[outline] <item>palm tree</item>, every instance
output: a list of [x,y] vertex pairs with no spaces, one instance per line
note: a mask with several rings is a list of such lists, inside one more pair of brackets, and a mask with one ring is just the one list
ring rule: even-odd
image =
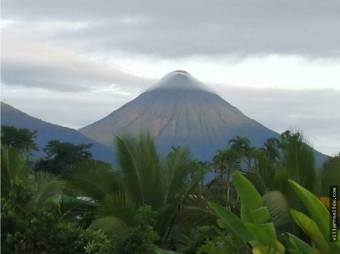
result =
[[223,183],[225,196],[225,206],[230,209],[231,203],[231,176],[232,172],[236,170],[240,170],[240,160],[241,156],[238,150],[230,148],[226,149],[217,151],[217,152],[213,159],[213,166],[218,172]]
[[264,148],[256,149],[253,153],[255,164],[254,169],[249,172],[250,176],[255,174],[258,179],[254,182],[255,186],[259,186],[259,182],[262,185],[259,189],[259,191],[278,190],[285,192],[287,189],[287,183],[288,179],[292,179],[296,181],[304,187],[312,191],[316,189],[316,175],[314,155],[312,148],[307,145],[302,134],[298,132],[294,133],[287,131],[280,135],[280,140],[275,138],[269,139],[265,142]]
[[13,148],[2,147],[1,150],[1,193],[2,197],[8,197],[11,191],[18,182],[26,183],[30,181],[29,174],[25,160],[24,161],[21,155]]
[[251,143],[249,139],[245,137],[237,136],[236,137],[232,139],[229,141],[230,149],[232,149],[238,152],[239,153],[241,158],[245,158],[247,164],[247,168],[250,169],[252,165],[252,154],[253,150],[250,145]]
[[205,221],[210,215],[206,213],[201,198],[197,198],[195,194],[195,189],[201,181],[203,173],[199,165],[191,160],[188,152],[184,149],[176,148],[171,151],[166,158],[162,159],[157,152],[152,139],[149,135],[141,136],[137,139],[125,137],[123,138],[117,137],[116,139],[119,170],[122,174],[125,189],[129,198],[135,202],[138,206],[149,205],[160,214],[157,223],[157,229],[162,242],[166,242],[177,234],[183,233],[185,226],[189,221],[196,224]]
[[305,140],[303,136],[300,132],[295,132],[285,131],[281,136],[281,143],[282,159],[281,164],[286,170],[289,178],[294,180],[304,187],[311,191],[315,191],[316,177],[315,162],[313,149],[307,145]]
[[266,154],[270,160],[274,162],[280,159],[280,140],[276,138],[270,138],[264,143],[264,147]]
[[183,217],[199,218],[198,222],[208,216],[205,209],[206,204],[197,207],[197,203],[202,203],[202,199],[195,194],[195,189],[201,181],[203,174],[198,165],[191,160],[186,150],[180,149],[174,149],[164,158],[160,157],[150,136],[146,135],[138,138],[126,137],[116,137],[117,169],[113,170],[103,168],[99,169],[94,165],[81,168],[69,178],[69,186],[71,191],[89,199],[89,205],[95,205],[97,220],[93,224],[107,227],[111,227],[110,232],[115,227],[124,225],[128,226],[136,223],[135,217],[140,207],[149,207],[158,213],[158,219],[156,225],[161,244],[165,244],[177,234],[183,233],[185,227],[178,227],[178,223],[183,223]]
[[27,162],[23,157],[25,157],[14,148],[1,147],[1,186],[2,196],[8,198],[12,190],[16,193],[16,189],[19,185],[29,191],[29,200],[27,203],[27,209],[35,209],[40,207],[51,201],[58,204],[58,197],[60,197],[63,192],[64,183],[57,177],[47,173],[38,173],[34,172],[28,167]]

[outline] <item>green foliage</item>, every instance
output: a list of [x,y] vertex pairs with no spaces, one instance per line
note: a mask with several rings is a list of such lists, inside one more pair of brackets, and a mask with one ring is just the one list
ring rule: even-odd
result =
[[112,240],[112,245],[109,252],[112,254],[146,254],[155,253],[157,247],[153,243],[157,238],[157,233],[150,228],[144,228],[136,227],[134,228],[129,228],[122,230],[119,234],[115,234]]
[[289,183],[299,199],[303,204],[312,218],[318,225],[323,235],[327,235],[329,232],[329,213],[327,209],[317,197],[309,191],[304,188],[293,180],[289,180]]
[[331,157],[323,164],[320,175],[321,181],[321,189],[320,194],[327,197],[329,194],[329,186],[334,185],[336,185],[340,186],[340,154],[336,155],[338,156]]
[[105,235],[98,231],[90,230],[85,230],[73,223],[62,221],[59,211],[59,205],[55,198],[59,196],[62,192],[63,183],[54,177],[45,173],[34,174],[27,166],[21,155],[14,148],[8,149],[2,148],[1,165],[1,181],[3,189],[1,204],[1,229],[2,253],[65,253],[65,249],[69,253],[101,253],[109,242]]
[[242,253],[247,254],[245,253],[250,253],[250,249],[238,239],[236,238],[231,234],[227,234],[223,236],[218,236],[215,238],[211,240],[209,240],[200,247],[196,253],[199,254],[227,254]]
[[304,141],[302,134],[298,132],[293,133],[289,131],[285,131],[281,136],[281,145],[283,154],[282,165],[288,172],[288,178],[297,181],[299,184],[312,191],[316,190],[315,189],[316,174],[315,169],[315,161],[313,152],[312,148],[307,145]]
[[182,253],[189,254],[195,254],[198,249],[204,244],[208,241],[213,239],[221,235],[222,235],[221,231],[217,226],[213,225],[206,225],[204,226],[198,226],[191,230],[190,234],[188,234],[179,247],[179,251]]
[[270,214],[273,222],[275,226],[278,231],[283,232],[290,229],[289,228],[291,221],[289,211],[289,205],[287,200],[283,193],[279,191],[271,191],[266,193],[262,196],[265,206],[267,207]]
[[[3,201],[2,224],[6,224],[2,229],[3,234],[2,243],[2,253],[46,253],[59,254],[67,252],[71,254],[84,253],[102,253],[108,246],[110,242],[104,234],[99,231],[90,230],[85,230],[71,223],[67,223],[63,222],[58,219],[59,215],[55,213],[56,209],[52,207],[37,210],[33,212],[26,211],[23,214],[16,209],[14,204],[7,200]],[[11,228],[6,227],[11,224]]]
[[39,160],[35,167],[36,170],[49,172],[55,174],[59,174],[63,172],[67,169],[68,170],[72,170],[75,165],[84,161],[92,159],[91,153],[87,150],[93,145],[89,144],[83,144],[77,145],[70,143],[65,142],[61,142],[57,140],[53,140],[48,142],[48,143],[44,149],[46,156],[44,159]]
[[330,242],[329,239],[326,239],[330,232],[329,213],[327,209],[318,198],[309,191],[298,184],[294,180],[289,180],[290,185],[308,212],[309,216],[301,212],[292,209],[291,214],[295,222],[313,242],[318,250],[322,253],[336,253],[340,252],[340,239],[336,242]]
[[37,131],[31,131],[27,129],[23,128],[24,129],[19,129],[12,126],[1,126],[1,142],[2,146],[5,146],[9,148],[13,148],[25,155],[28,155],[33,151],[37,150],[37,146],[35,142],[35,139],[37,135]]
[[152,212],[156,212],[155,224],[156,230],[160,237],[159,242],[163,245],[168,246],[173,238],[180,237],[185,231],[189,230],[188,222],[199,223],[203,218],[210,216],[205,209],[206,204],[199,207],[195,206],[198,201],[202,203],[202,199],[195,198],[192,194],[200,182],[203,175],[196,163],[191,160],[184,149],[174,149],[166,158],[161,158],[157,153],[152,139],[147,136],[143,136],[138,139],[128,138],[116,138],[119,170],[113,171],[93,165],[84,165],[69,176],[68,180],[71,192],[87,197],[91,206],[95,205],[95,220],[91,223],[99,227],[105,227],[105,231],[112,231],[123,226],[132,226],[139,225],[140,208],[150,207]]
[[287,233],[286,236],[287,240],[286,241],[287,252],[293,254],[319,254],[320,252],[311,246],[307,243],[300,239],[294,235],[289,233]]
[[[165,157],[160,157],[150,136],[116,138],[118,162],[115,170],[108,164],[93,160],[88,150],[90,145],[74,145],[57,141],[50,142],[46,148],[46,157],[37,164],[38,171],[33,171],[27,161],[26,152],[20,151],[9,145],[4,146],[1,152],[1,205],[2,248],[4,253],[66,253],[96,253],[100,254],[117,253],[143,253],[168,254],[172,253],[193,254],[250,253],[250,245],[254,253],[264,254],[271,253],[338,253],[340,243],[330,243],[326,237],[329,233],[329,214],[326,208],[312,192],[316,189],[316,181],[312,150],[304,143],[301,134],[286,132],[278,139],[269,139],[263,148],[257,149],[251,148],[249,140],[239,137],[234,138],[227,149],[219,151],[210,165],[193,161],[185,149],[175,148]],[[338,183],[337,172],[339,164],[339,155],[326,161],[320,176],[322,183],[321,193],[327,194],[326,185]],[[212,166],[219,176],[208,186],[202,184],[203,175],[208,166]],[[207,208],[208,201],[217,201],[224,206],[209,202],[213,215]],[[293,226],[301,229],[299,236]],[[216,225],[215,213],[219,219]]]
[[313,149],[306,144],[303,135],[298,132],[293,132],[287,131],[281,134],[280,139],[272,138],[266,141],[263,148],[256,149],[252,154],[254,158],[254,167],[246,171],[246,175],[252,182],[260,193],[263,194],[269,191],[276,190],[281,191],[286,197],[291,206],[296,207],[297,203],[296,199],[290,199],[291,194],[288,185],[288,179],[292,179],[298,182],[299,184],[312,191],[316,190],[318,185],[316,175],[314,153]]
[[292,208],[291,213],[291,214],[296,224],[303,230],[305,234],[309,236],[314,243],[315,243],[316,247],[322,251],[322,253],[328,253],[329,251],[329,247],[326,240],[324,236],[321,232],[318,226],[311,218],[304,214],[300,212],[293,209]]
[[2,197],[7,197],[11,194],[12,195],[16,195],[16,191],[12,191],[10,190],[16,190],[14,186],[21,185],[30,181],[29,174],[29,170],[27,169],[27,165],[25,161],[19,153],[13,148],[8,148],[2,147],[1,150],[1,193]]
[[[340,241],[334,242],[330,242],[326,237],[329,233],[329,214],[326,208],[316,196],[293,180],[289,180],[289,183],[294,192],[305,207],[309,214],[309,216],[303,213],[293,209],[289,210],[294,221],[313,242],[312,246],[290,233],[286,234],[285,247],[277,240],[275,227],[273,223],[268,222],[268,208],[263,205],[263,200],[256,191],[251,183],[243,176],[239,173],[234,173],[233,178],[234,185],[237,190],[241,200],[241,213],[240,218],[231,212],[216,204],[210,203],[209,205],[219,217],[221,225],[226,226],[236,236],[252,245],[253,249],[253,253],[284,253],[285,249],[289,253],[338,253],[340,250]],[[266,196],[267,202],[273,199],[273,197],[268,198],[268,195],[273,195],[277,197],[278,193],[271,193]]]
[[[53,198],[61,194],[64,186],[64,183],[56,177],[44,172],[36,173],[30,170],[22,155],[12,148],[1,148],[1,175],[2,197],[12,198],[16,195],[18,199],[16,202],[27,205],[25,208],[35,209],[35,207],[39,207],[50,201],[53,202]],[[29,194],[30,199],[26,202],[23,202],[19,197],[25,197]]]
[[249,180],[248,180],[238,172],[233,173],[233,183],[241,199],[241,214],[239,218],[231,212],[216,204],[210,203],[209,205],[220,219],[220,223],[225,226],[238,237],[246,243],[252,244],[253,249],[261,253],[284,253],[285,249],[283,245],[277,240],[274,224],[270,222],[271,218],[268,209],[264,205],[264,201]]
[[130,138],[116,138],[119,170],[121,171],[127,195],[139,205],[149,205],[154,209],[158,209],[170,202],[181,203],[187,198],[190,192],[199,182],[203,176],[202,172],[193,167],[193,165],[186,150],[180,149],[174,149],[163,161],[159,156],[156,151],[153,141],[149,136],[141,136],[138,140]]
[[281,156],[280,151],[280,140],[276,138],[269,138],[264,144],[264,150],[269,160],[274,162],[279,160]]
[[250,141],[248,138],[244,137],[236,136],[236,137],[232,139],[229,141],[230,149],[230,150],[235,151],[238,155],[239,159],[239,163],[243,163],[246,165],[247,169],[250,169],[252,166],[252,154],[254,150],[250,145]]
[[243,149],[248,145],[243,145],[243,139],[239,138],[231,142],[231,148],[226,149],[217,151],[217,152],[213,159],[212,164],[215,172],[219,174],[219,178],[214,179],[214,181],[209,185],[213,186],[214,185],[220,187],[220,191],[224,194],[223,196],[225,206],[231,207],[232,203],[232,190],[230,182],[231,180],[231,174],[236,170],[240,170],[240,164],[242,160],[243,156]]
[[193,229],[191,233],[187,238],[183,244],[178,250],[180,253],[189,254],[203,254],[226,253],[249,253],[250,250],[249,247],[236,238],[229,232],[223,229],[219,229],[218,227],[213,225],[207,226],[200,226]]

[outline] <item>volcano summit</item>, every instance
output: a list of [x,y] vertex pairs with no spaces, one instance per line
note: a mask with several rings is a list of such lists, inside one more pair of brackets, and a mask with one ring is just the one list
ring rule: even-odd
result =
[[181,146],[189,148],[193,156],[201,160],[209,160],[217,150],[227,145],[229,140],[237,135],[248,137],[254,146],[261,146],[267,138],[277,136],[278,134],[246,116],[241,112],[212,91],[202,83],[194,78],[188,73],[184,71],[175,71],[170,73],[163,78],[150,89],[144,92],[136,98],[121,107],[102,119],[79,130],[85,135],[101,143],[112,145],[114,136],[130,134],[134,136],[147,133],[154,137],[158,148],[163,153],[168,151],[173,147]]

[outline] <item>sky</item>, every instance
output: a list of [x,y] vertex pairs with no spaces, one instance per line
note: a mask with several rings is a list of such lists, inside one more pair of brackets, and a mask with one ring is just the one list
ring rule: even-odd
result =
[[281,132],[287,129],[301,130],[310,144],[323,153],[334,155],[340,151],[340,1],[331,0],[278,0],[274,1],[254,0],[231,1],[227,0],[174,0],[170,1],[150,0],[123,0],[119,1],[67,0],[52,1],[38,0],[1,0],[1,100],[38,118],[72,128],[79,128],[98,120],[140,94],[169,72],[178,69],[186,70],[247,115],[276,131]]

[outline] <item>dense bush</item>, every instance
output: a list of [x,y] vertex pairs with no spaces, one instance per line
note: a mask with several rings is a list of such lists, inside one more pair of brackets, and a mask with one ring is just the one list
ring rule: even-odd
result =
[[180,253],[191,254],[222,254],[243,253],[245,254],[250,252],[250,248],[245,244],[241,241],[235,237],[229,232],[214,225],[210,225],[208,226],[200,226],[194,229],[191,234],[180,249]]
[[[84,253],[88,254],[101,253],[105,253],[110,243],[107,237],[100,231],[96,231],[89,229],[85,230],[77,225],[71,223],[59,222],[53,212],[42,210],[34,214],[28,214],[27,223],[21,223],[20,228],[18,228],[13,232],[6,232],[3,240],[2,249],[3,253],[25,253],[29,254],[38,253],[61,254],[66,252],[70,254]],[[5,221],[8,218],[4,218]]]
[[[269,139],[262,148],[251,147],[248,139],[238,137],[230,141],[229,146],[217,153],[212,163],[199,163],[191,159],[186,149],[174,148],[165,158],[159,155],[150,136],[143,136],[138,139],[128,138],[116,138],[118,159],[116,171],[112,166],[92,159],[88,151],[89,145],[75,145],[53,141],[45,149],[48,153],[47,157],[38,163],[35,172],[31,162],[27,163],[29,153],[34,147],[34,134],[21,130],[28,137],[23,144],[13,136],[18,130],[7,129],[1,153],[1,241],[2,253],[101,254],[196,254],[261,253],[296,253],[307,254],[317,251],[324,253],[336,253],[340,243],[330,243],[325,237],[329,224],[329,212],[319,199],[328,201],[327,190],[329,184],[339,184],[339,156],[329,159],[323,166],[320,177],[316,176],[312,149],[304,143],[301,134],[286,132],[278,139]],[[216,177],[206,185],[202,174],[208,170]],[[324,197],[316,197],[317,192]]]
[[38,253],[60,254],[66,252],[71,254],[84,253],[89,254],[100,253],[104,253],[110,244],[109,240],[100,230],[84,229],[80,227],[76,224],[71,222],[63,221],[61,215],[58,210],[58,206],[54,203],[49,203],[42,207],[37,209],[32,207],[32,188],[31,188],[18,179],[16,183],[12,185],[12,189],[9,193],[8,197],[1,199],[1,229],[2,253],[25,253],[29,254]]
[[115,235],[112,239],[112,245],[110,249],[110,254],[151,254],[155,252],[156,248],[154,243],[157,239],[157,233],[151,228],[145,228],[141,229],[140,227],[136,227],[132,228],[129,228],[122,231]]

